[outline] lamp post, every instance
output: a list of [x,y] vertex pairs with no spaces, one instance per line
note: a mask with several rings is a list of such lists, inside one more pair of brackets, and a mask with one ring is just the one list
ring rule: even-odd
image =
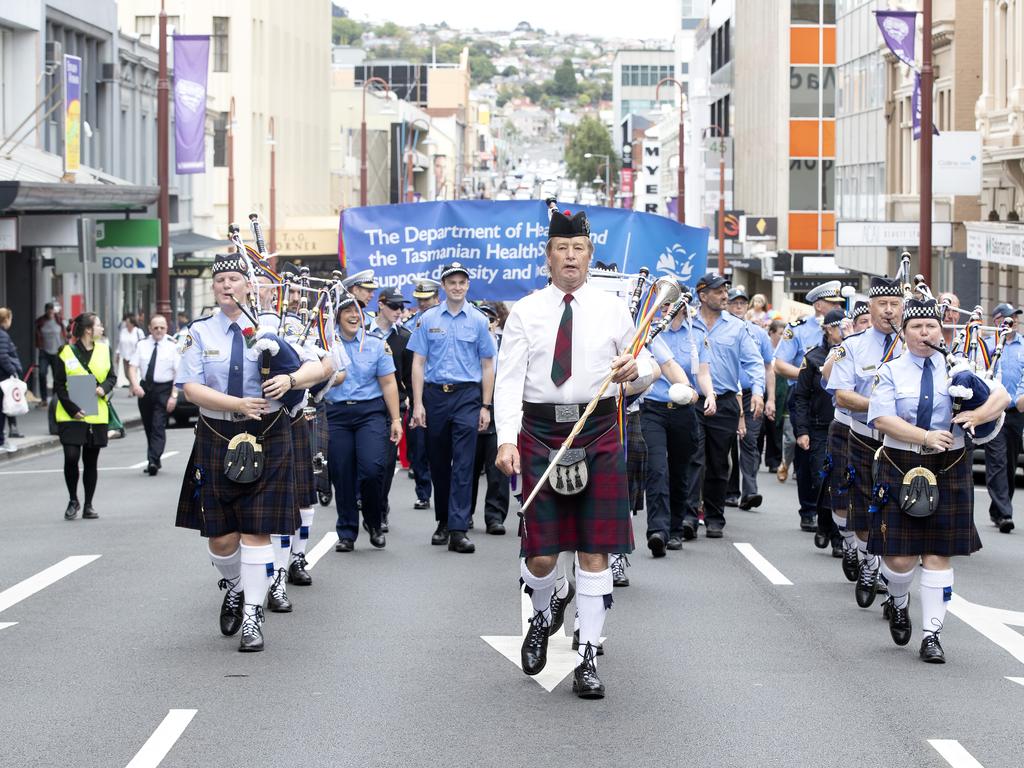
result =
[[163,0],[161,0],[158,32],[159,38],[157,98],[158,150],[158,183],[159,189],[158,208],[161,236],[158,254],[156,312],[169,317],[171,312],[169,277],[169,105],[169,93],[167,55],[167,17]]
[[934,74],[932,62],[932,0],[922,0],[922,15],[923,43],[920,94],[920,170],[919,221],[919,248],[920,270],[926,284],[932,285],[932,234],[931,230],[932,208],[932,138],[933,86]]
[[360,183],[360,206],[366,206],[368,202],[367,142],[366,107],[366,95],[368,86],[375,84],[381,86],[387,95],[390,91],[390,84],[382,78],[374,76],[366,79],[363,84],[362,89],[361,148]]
[[268,246],[271,254],[276,254],[276,149],[275,126],[274,118],[272,115],[269,119],[267,143],[270,145],[270,164],[269,217],[270,221],[269,232],[269,241]]
[[229,103],[229,112],[226,141],[226,147],[228,171],[228,225],[232,224],[235,220],[234,215],[234,192],[233,135],[235,124],[235,98],[232,96]]
[[606,203],[609,203],[608,207],[612,207],[610,204],[610,156],[606,154],[592,153],[584,153],[584,158],[588,159],[596,157],[603,158],[605,166],[605,187]]
[[[720,167],[719,172],[720,177],[718,227],[718,271],[720,275],[725,275],[724,224],[725,202],[725,147],[724,138],[721,128],[717,125],[712,124],[706,129],[705,134],[713,129],[719,138]],[[681,199],[677,204],[681,203]]]
[[680,95],[678,125],[678,154],[679,158],[677,172],[677,220],[680,224],[685,223],[685,180],[684,157],[685,140],[684,125],[684,113],[687,100],[683,84],[674,78],[668,77],[659,81],[656,87],[655,101],[659,101],[659,93],[661,86],[670,83],[679,87]]

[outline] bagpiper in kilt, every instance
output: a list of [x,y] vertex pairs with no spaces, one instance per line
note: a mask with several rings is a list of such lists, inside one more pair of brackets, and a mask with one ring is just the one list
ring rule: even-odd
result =
[[882,557],[881,573],[888,585],[888,616],[891,638],[899,646],[908,644],[913,633],[909,610],[909,591],[918,568],[921,572],[920,595],[923,637],[918,655],[925,663],[945,663],[945,654],[940,641],[948,602],[952,599],[954,578],[951,556],[972,554],[982,546],[973,520],[974,498],[971,461],[964,434],[978,427],[977,438],[999,417],[1011,400],[1002,383],[984,380],[965,369],[952,376],[946,365],[942,338],[941,313],[934,299],[906,301],[902,322],[905,345],[904,355],[879,367],[869,405],[869,424],[885,436],[874,465],[870,519],[869,551]]

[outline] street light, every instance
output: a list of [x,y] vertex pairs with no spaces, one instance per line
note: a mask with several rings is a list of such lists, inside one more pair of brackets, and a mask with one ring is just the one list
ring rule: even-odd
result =
[[[584,154],[584,158],[588,159],[596,157],[603,158],[605,166],[605,186],[606,202],[610,202],[610,158],[608,154],[590,153],[589,152]],[[598,178],[594,183],[600,183],[600,179]]]
[[235,220],[234,215],[234,175],[233,156],[234,128],[236,127],[235,106],[235,99],[232,95],[230,99],[226,143],[228,174],[228,225],[232,224]]
[[366,95],[368,86],[372,84],[381,86],[386,94],[391,93],[390,84],[382,78],[374,76],[366,79],[363,84],[362,89],[361,148],[360,184],[360,206],[368,205],[367,138],[366,113]]
[[270,196],[269,205],[270,209],[269,250],[271,254],[276,254],[276,177],[275,173],[276,159],[276,151],[275,125],[274,116],[269,117],[268,135],[266,142],[270,147]]
[[[718,234],[719,245],[718,252],[718,271],[720,275],[725,275],[724,231],[725,194],[725,183],[724,179],[725,173],[725,144],[722,130],[718,125],[712,124],[704,132],[705,139],[711,129],[716,131],[719,138],[720,167],[719,171],[720,179],[719,201]],[[677,205],[681,205],[681,199],[677,201]]]
[[679,87],[680,95],[678,129],[678,153],[679,159],[677,171],[677,190],[678,194],[677,207],[677,220],[680,224],[685,223],[685,187],[684,154],[685,135],[684,130],[684,112],[687,100],[683,84],[674,78],[668,77],[659,81],[656,87],[655,101],[660,100],[658,94],[662,85],[671,83]]

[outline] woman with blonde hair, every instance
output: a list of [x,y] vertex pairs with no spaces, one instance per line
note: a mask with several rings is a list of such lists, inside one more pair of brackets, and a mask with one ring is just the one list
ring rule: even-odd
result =
[[746,319],[754,322],[761,326],[767,326],[770,321],[768,314],[767,300],[765,295],[759,293],[752,296],[750,308],[746,314]]

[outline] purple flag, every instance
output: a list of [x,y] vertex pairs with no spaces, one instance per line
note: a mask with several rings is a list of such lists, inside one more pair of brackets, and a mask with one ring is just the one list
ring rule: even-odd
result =
[[175,147],[176,174],[205,173],[205,123],[209,42],[209,35],[173,35]]
[[914,66],[916,12],[898,11],[875,11],[876,19],[885,41],[892,53],[904,63],[913,68]]
[[[920,74],[915,72],[914,88],[912,94],[912,140],[919,140],[921,136],[921,78]],[[940,133],[932,122],[932,132],[934,136]]]

